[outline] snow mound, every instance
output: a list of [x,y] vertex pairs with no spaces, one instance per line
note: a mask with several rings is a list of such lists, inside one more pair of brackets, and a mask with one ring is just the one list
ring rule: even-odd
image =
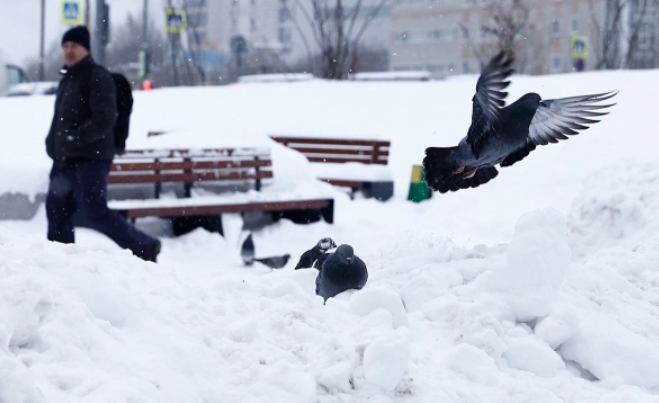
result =
[[496,365],[494,360],[482,350],[470,345],[464,344],[460,344],[449,352],[446,357],[448,367],[472,381],[481,384],[491,386],[496,386],[499,382],[499,370]]
[[536,325],[534,330],[536,335],[547,343],[552,349],[556,349],[564,342],[572,337],[575,333],[579,324],[579,317],[573,312],[564,308],[560,308],[555,310],[546,317],[541,319]]
[[516,317],[516,322],[527,322],[549,314],[557,297],[557,292],[564,278],[569,264],[571,251],[567,241],[565,219],[561,213],[552,209],[541,209],[526,214],[520,218],[515,228],[515,234],[506,251],[507,260],[492,267],[493,274],[490,285],[491,290],[505,296]]
[[382,309],[390,313],[392,318],[392,326],[396,328],[409,325],[404,306],[398,293],[389,288],[367,288],[353,294],[350,301],[350,308],[352,313],[365,316],[378,309]]
[[367,347],[364,353],[364,372],[366,380],[385,389],[390,391],[394,389],[402,378],[407,367],[411,354],[411,346],[407,337],[399,332],[383,336],[377,339]]
[[553,377],[561,370],[565,369],[565,365],[561,357],[544,341],[530,337],[507,337],[506,341],[509,349],[502,355],[510,367],[531,372],[542,377]]
[[654,388],[659,387],[659,347],[614,321],[603,316],[594,314],[584,319],[578,329],[574,337],[565,342],[560,348],[560,353],[565,359],[575,361],[598,378],[614,388],[623,385],[633,385],[641,387]]
[[580,257],[614,245],[637,246],[648,239],[656,238],[659,227],[659,213],[657,209],[659,202],[659,165],[652,163],[643,164],[628,161],[609,165],[591,175],[583,184],[581,192],[575,199],[569,217],[570,236],[576,255]]

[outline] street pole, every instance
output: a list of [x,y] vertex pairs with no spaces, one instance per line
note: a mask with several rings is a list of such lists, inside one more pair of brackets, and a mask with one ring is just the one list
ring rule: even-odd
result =
[[90,4],[89,0],[85,0],[85,27],[86,25],[89,30],[90,22]]
[[149,63],[150,57],[149,53],[148,30],[148,0],[144,0],[143,5],[143,43],[142,47],[144,52],[144,69],[145,77],[149,75]]
[[45,0],[41,0],[41,24],[40,41],[39,77],[39,81],[45,81]]
[[102,34],[104,26],[107,22],[105,19],[105,0],[96,0],[95,20],[94,35],[94,41],[93,39],[94,46],[92,50],[94,57],[95,61],[100,65],[105,65],[105,46],[103,42],[103,34]]

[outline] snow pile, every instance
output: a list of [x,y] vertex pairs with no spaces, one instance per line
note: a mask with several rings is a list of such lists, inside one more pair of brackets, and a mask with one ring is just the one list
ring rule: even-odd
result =
[[[324,235],[356,246],[355,251],[369,266],[369,281],[363,290],[344,292],[326,303],[314,294],[315,269],[293,271],[295,258],[282,270],[272,271],[259,264],[246,269],[239,260],[237,235],[239,219],[228,217],[225,238],[199,230],[177,239],[166,239],[159,265],[141,262],[92,232],[80,231],[81,244],[67,246],[48,243],[39,237],[0,230],[0,309],[2,366],[0,400],[23,402],[52,402],[125,400],[169,402],[180,401],[292,402],[395,401],[509,401],[514,398],[553,403],[577,394],[587,401],[614,401],[624,394],[633,401],[650,401],[655,358],[659,343],[659,321],[653,320],[659,275],[648,276],[648,269],[659,262],[659,250],[640,254],[633,270],[624,270],[626,258],[567,264],[564,218],[554,210],[539,210],[520,217],[510,246],[464,248],[438,233],[393,228],[356,213],[379,202],[339,202],[349,219],[341,227],[320,223],[304,226],[282,221],[255,235],[256,248],[267,254],[285,239],[286,251],[297,255]],[[377,242],[359,241],[373,230],[381,235]],[[617,385],[633,385],[637,389],[613,390]],[[597,311],[601,319],[589,319]],[[628,371],[631,362],[639,367]]]
[[597,251],[602,248],[618,245],[636,247],[650,239],[655,237],[659,228],[659,213],[657,209],[659,205],[659,165],[652,163],[646,164],[626,161],[612,165],[594,174],[584,182],[581,194],[576,198],[570,214],[570,227],[574,245],[580,256]]
[[506,295],[517,322],[528,322],[550,313],[559,288],[564,278],[570,259],[570,248],[567,243],[565,219],[559,211],[547,209],[522,216],[515,227],[515,235],[506,252],[506,261],[494,267],[492,280],[490,285],[492,290]]
[[627,329],[616,322],[603,316],[594,314],[583,320],[575,335],[561,346],[560,353],[566,359],[575,361],[611,386],[633,385],[654,388],[659,387],[659,346],[650,342],[645,338]]
[[[75,247],[44,242],[45,212],[28,222],[1,222],[0,237],[0,402],[132,401],[147,402],[305,402],[334,403],[352,401],[523,402],[657,402],[659,347],[659,249],[656,178],[659,167],[643,162],[656,158],[656,136],[649,132],[655,96],[647,82],[657,81],[657,70],[515,78],[510,97],[537,90],[546,98],[602,91],[602,81],[621,84],[617,107],[594,128],[561,144],[542,147],[484,187],[443,195],[419,204],[405,202],[412,165],[421,163],[424,147],[455,144],[467,131],[475,76],[430,83],[334,83],[318,82],[251,84],[219,88],[167,89],[137,94],[129,142],[130,147],[270,147],[276,179],[263,188],[263,197],[313,195],[328,192],[335,200],[335,224],[296,225],[284,219],[253,234],[258,255],[292,254],[287,267],[274,272],[259,264],[244,268],[239,253],[242,221],[238,215],[223,215],[224,237],[198,230],[179,238],[164,238],[158,265],[141,262],[93,231],[77,230]],[[316,181],[304,157],[267,138],[271,134],[379,138],[393,141],[388,168],[396,184],[396,196],[386,203],[349,197]],[[31,97],[0,100],[4,125],[0,132],[8,145],[0,150],[1,191],[43,192],[49,165],[43,143],[51,116],[53,97]],[[298,256],[324,236],[351,245],[368,266],[369,280],[364,290],[344,292],[324,304],[314,293],[316,270],[293,270]],[[173,130],[147,139],[147,130]],[[353,174],[357,164],[342,166]],[[155,223],[144,219],[143,228]]]

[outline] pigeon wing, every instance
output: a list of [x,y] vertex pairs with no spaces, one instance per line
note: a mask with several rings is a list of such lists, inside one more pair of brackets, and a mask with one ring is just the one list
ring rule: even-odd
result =
[[360,280],[356,288],[358,289],[362,289],[365,285],[367,283],[368,277],[368,273],[367,268],[365,264],[359,257],[355,256],[354,257],[355,261],[359,270],[363,272],[363,276]]
[[610,112],[595,112],[610,107],[616,104],[597,104],[598,102],[610,99],[618,93],[616,91],[606,93],[580,96],[551,100],[545,100],[536,112],[529,128],[529,139],[533,145],[545,145],[568,139],[567,136],[579,134],[578,130],[585,130],[599,121],[594,119],[608,114]]
[[322,269],[323,265],[328,258],[333,254],[333,250],[332,252],[327,252],[323,253],[318,256],[316,261],[313,263],[312,267],[317,269],[322,272]]
[[510,82],[505,80],[514,72],[511,66],[513,62],[513,58],[507,53],[503,51],[493,58],[483,70],[477,82],[476,89],[476,93],[472,99],[473,103],[472,116],[472,122],[467,135],[467,142],[471,145],[472,151],[477,158],[488,136],[498,124],[500,109],[505,106],[505,99],[508,94],[502,91],[509,86]]

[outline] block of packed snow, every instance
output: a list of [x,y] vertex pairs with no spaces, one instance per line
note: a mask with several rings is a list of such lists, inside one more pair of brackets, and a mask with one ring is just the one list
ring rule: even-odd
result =
[[506,252],[506,260],[494,266],[491,282],[492,289],[505,295],[519,322],[526,322],[550,313],[556,297],[556,293],[563,280],[570,261],[571,251],[567,242],[565,218],[559,211],[552,209],[539,209],[521,216],[515,228],[515,234]]
[[472,381],[486,385],[493,386],[497,385],[501,377],[500,372],[495,363],[493,358],[480,349],[468,344],[460,344],[446,354],[446,363],[449,368],[461,374]]
[[646,338],[628,329],[619,323],[599,314],[593,314],[582,321],[574,336],[562,344],[558,351],[564,359],[574,361],[599,379],[613,386],[628,385],[651,388],[659,387],[659,345],[651,342]]
[[559,355],[545,342],[533,336],[527,336],[525,337],[508,337],[505,339],[509,348],[503,355],[509,366],[517,369],[531,372],[542,377],[551,377],[556,375],[560,370],[565,369],[565,364]]
[[411,345],[406,336],[399,332],[392,333],[380,337],[370,344],[369,344],[364,353],[363,362],[363,369],[366,380],[387,390],[394,390],[402,378],[407,368],[411,355]]
[[392,325],[395,329],[401,326],[409,326],[408,318],[400,296],[397,292],[389,288],[367,288],[353,294],[350,301],[350,308],[351,312],[357,315],[365,316],[378,309],[383,309],[391,313],[392,317]]
[[473,346],[482,350],[487,354],[495,358],[499,357],[508,348],[502,338],[504,334],[503,326],[492,314],[487,307],[468,298],[462,298],[450,295],[436,299],[424,305],[421,310],[425,318],[430,321],[444,324],[447,333],[451,334],[455,339]]
[[549,344],[554,349],[558,348],[561,344],[573,336],[577,329],[579,324],[579,319],[577,315],[566,308],[554,310],[551,314],[546,317],[539,320],[534,329],[536,335]]
[[352,388],[351,382],[352,380],[352,372],[353,368],[346,362],[341,362],[324,369],[319,375],[317,379],[318,383],[332,392],[339,392],[348,393]]

